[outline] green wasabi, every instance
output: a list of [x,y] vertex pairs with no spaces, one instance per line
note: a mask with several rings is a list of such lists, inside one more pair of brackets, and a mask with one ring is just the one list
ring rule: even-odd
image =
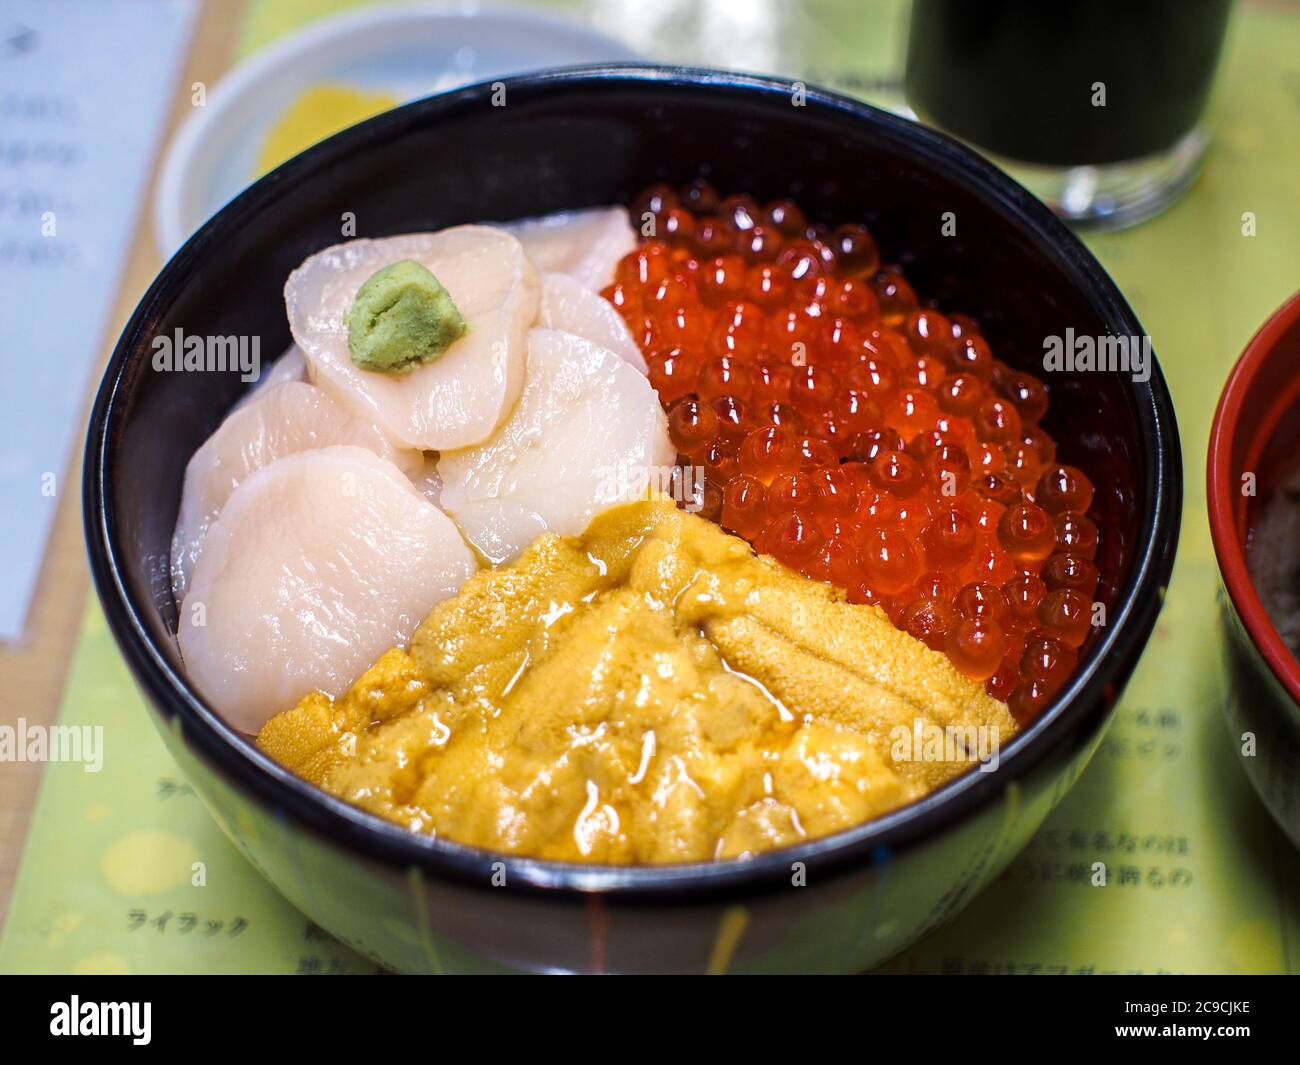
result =
[[347,318],[349,353],[354,364],[362,370],[391,373],[402,373],[441,357],[452,343],[468,332],[468,325],[444,287],[429,269],[414,260],[401,260],[378,270],[360,288]]

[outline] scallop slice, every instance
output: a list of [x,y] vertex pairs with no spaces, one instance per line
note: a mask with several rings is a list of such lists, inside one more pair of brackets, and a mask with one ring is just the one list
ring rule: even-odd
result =
[[385,650],[403,644],[434,605],[455,593],[476,568],[475,558],[451,520],[424,499],[396,466],[365,448],[341,445],[288,456],[253,474],[236,489],[209,530],[182,613],[178,639],[190,679],[227,721],[244,732],[255,733],[274,714],[289,707],[315,689],[337,697]]
[[286,350],[272,365],[266,374],[260,378],[246,394],[231,408],[232,412],[241,409],[254,401],[275,385],[287,381],[306,381],[306,365],[301,351],[296,344],[291,344]]
[[660,487],[676,455],[668,435],[665,415],[649,382],[620,356],[583,338],[552,329],[536,328],[529,333],[528,377],[517,409],[491,441],[481,447],[442,453],[438,464],[443,481],[441,503],[483,555],[496,564],[514,557],[542,531],[580,534],[594,514],[617,502],[643,497],[648,487]]
[[186,469],[179,512],[171,549],[171,575],[176,603],[182,603],[187,592],[189,576],[202,552],[207,531],[234,490],[254,472],[287,455],[337,444],[350,444],[364,447],[413,474],[421,469],[424,460],[421,452],[395,448],[381,430],[314,386],[303,381],[283,381],[259,390],[250,403],[233,411],[193,455]]
[[438,457],[435,452],[422,456],[421,464],[415,469],[408,472],[408,476],[415,487],[428,502],[435,506],[441,507],[442,480],[437,468]]
[[590,291],[598,292],[613,281],[616,264],[621,258],[637,246],[637,236],[625,207],[616,206],[563,212],[508,223],[504,226],[520,240],[529,258],[539,271],[564,273],[572,277]]
[[[396,441],[421,450],[468,447],[488,439],[516,403],[523,384],[527,331],[537,317],[541,284],[519,241],[503,230],[484,226],[461,226],[437,232],[349,242],[328,248],[307,259],[286,281],[285,296],[291,331],[304,354],[312,381],[379,423]],[[400,375],[360,370],[349,357],[346,317],[361,285],[379,269],[406,258],[422,263],[444,284],[470,328],[438,359]]]
[[542,274],[542,293],[538,324],[543,327],[555,329],[581,337],[618,354],[643,374],[648,372],[644,356],[619,312],[603,297],[584,287],[571,276],[560,273]]

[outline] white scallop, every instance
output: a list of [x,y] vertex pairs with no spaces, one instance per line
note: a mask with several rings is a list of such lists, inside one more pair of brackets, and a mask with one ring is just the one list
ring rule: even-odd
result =
[[619,312],[603,297],[584,287],[569,275],[558,273],[542,274],[542,294],[538,325],[579,336],[618,354],[643,374],[648,372],[644,356]]
[[413,450],[394,447],[380,429],[354,413],[321,390],[303,381],[284,380],[258,387],[248,402],[236,406],[223,422],[190,459],[186,471],[171,555],[173,589],[178,603],[185,597],[189,574],[201,552],[206,531],[236,487],[257,470],[286,455],[336,444],[355,444],[367,448],[413,474],[422,467],[423,455]]
[[497,563],[513,558],[544,529],[566,534],[580,534],[594,514],[615,503],[642,497],[648,485],[659,484],[675,458],[662,408],[649,382],[621,357],[582,338],[551,329],[537,328],[529,333],[528,377],[517,409],[490,442],[477,448],[441,453],[442,506],[454,517],[468,539],[490,560]]
[[379,429],[312,385],[300,381],[283,381],[258,390],[251,403],[235,409],[190,459],[186,469],[179,512],[171,549],[171,576],[176,602],[183,603],[190,575],[201,554],[207,530],[238,485],[260,469],[285,456],[337,444],[351,444],[367,448],[412,473],[422,468],[423,458],[421,452],[395,448]]
[[[485,226],[460,226],[437,232],[349,242],[328,248],[307,259],[289,278],[284,291],[291,331],[305,358],[312,381],[379,423],[391,437],[411,447],[428,450],[471,446],[487,439],[510,412],[522,387],[526,357],[525,334],[536,318],[540,299],[540,280],[518,241],[504,230]],[[360,286],[379,269],[406,258],[422,263],[440,280],[469,324],[469,332],[451,345],[440,358],[403,374],[361,371],[350,359],[346,318]]]
[[450,519],[422,497],[396,466],[361,447],[337,446],[288,456],[253,474],[237,488],[208,532],[206,545],[194,571],[178,634],[187,672],[199,690],[232,725],[250,734],[315,688],[337,697],[386,649],[403,644],[435,604],[455,593],[476,568],[475,558]]
[[441,507],[440,499],[442,486],[441,477],[437,468],[438,457],[437,453],[430,453],[423,456],[421,464],[418,468],[408,471],[408,476],[415,487],[432,505]]
[[505,227],[521,241],[528,256],[539,271],[564,273],[572,277],[590,291],[598,292],[613,281],[615,268],[619,260],[637,246],[637,236],[626,208],[615,206],[563,212],[505,223]]
[[306,365],[301,351],[296,344],[290,344],[284,353],[272,364],[270,368],[236,404],[231,408],[232,412],[248,405],[276,384],[288,381],[306,381]]

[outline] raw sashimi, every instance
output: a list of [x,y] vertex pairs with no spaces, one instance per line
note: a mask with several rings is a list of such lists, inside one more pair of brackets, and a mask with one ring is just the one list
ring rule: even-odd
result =
[[[376,421],[398,442],[423,450],[467,447],[487,440],[513,408],[524,382],[527,331],[538,315],[541,281],[518,240],[502,229],[484,226],[460,226],[438,232],[353,241],[328,248],[307,259],[289,278],[284,291],[291,330],[305,356],[313,382]],[[359,370],[349,355],[347,317],[361,285],[379,269],[405,259],[415,260],[432,272],[448,292],[470,328],[467,334],[452,344],[440,358],[402,374]]]
[[287,381],[306,381],[306,365],[301,351],[296,344],[291,344],[281,356],[272,364],[270,368],[231,409],[231,413],[248,405],[274,385]]
[[586,288],[571,276],[560,273],[547,273],[542,275],[542,294],[538,325],[579,336],[616,353],[644,374],[648,371],[640,349],[619,312],[606,299]]
[[437,468],[438,457],[436,453],[431,453],[423,456],[421,465],[407,473],[414,487],[434,506],[442,507],[440,500],[442,485],[441,477]]
[[455,593],[477,567],[474,556],[449,517],[426,501],[396,466],[359,446],[335,446],[288,456],[253,474],[236,489],[210,528],[182,611],[178,639],[190,678],[227,721],[244,732],[255,733],[271,715],[291,706],[313,689],[338,697],[381,652],[404,643],[435,604]]
[[234,410],[188,461],[179,512],[171,550],[171,576],[176,603],[182,604],[193,568],[202,551],[206,533],[234,490],[256,471],[289,454],[345,443],[365,447],[409,472],[419,471],[424,461],[421,452],[394,447],[380,429],[315,386],[302,381],[287,380],[259,389],[254,400]]
[[481,553],[496,564],[513,558],[543,530],[577,535],[595,513],[616,502],[642,497],[649,487],[660,487],[675,457],[662,407],[645,377],[616,354],[585,339],[555,330],[538,327],[529,333],[528,377],[517,409],[491,441],[481,447],[442,453],[438,467],[443,479],[442,504]]
[[564,273],[571,276],[589,290],[597,293],[612,282],[618,261],[637,247],[637,236],[626,208],[616,206],[587,209],[558,213],[506,223],[504,227],[517,236],[529,258],[539,271]]

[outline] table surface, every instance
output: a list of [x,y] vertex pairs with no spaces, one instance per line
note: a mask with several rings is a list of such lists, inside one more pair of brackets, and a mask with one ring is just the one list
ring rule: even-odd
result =
[[[33,724],[49,725],[56,720],[82,621],[89,585],[81,521],[81,450],[79,446],[60,480],[64,487],[22,641],[0,645],[0,692],[5,693],[0,723],[12,724],[20,716]],[[6,913],[26,834],[43,772],[42,764],[18,762],[0,765],[0,915]],[[215,82],[234,60],[247,0],[211,0],[203,4],[180,85]],[[144,291],[162,265],[156,251],[150,211],[141,214],[132,251],[124,267],[109,329],[102,340],[101,365]],[[178,91],[159,150],[163,150],[190,110],[189,95]],[[84,398],[84,413],[88,419],[94,388]],[[152,200],[152,182],[145,202]],[[97,388],[99,372],[92,375]]]
[[[1239,770],[1220,714],[1213,623],[1217,577],[1205,519],[1204,454],[1214,403],[1232,363],[1252,333],[1300,284],[1300,2],[1247,2],[1236,14],[1213,110],[1216,133],[1202,174],[1189,194],[1164,215],[1129,231],[1085,234],[1085,240],[1121,286],[1149,332],[1172,390],[1182,435],[1186,500],[1178,562],[1158,628],[1093,762],[1020,859],[957,919],[887,965],[889,971],[1015,972],[1300,971],[1300,859],[1269,820]],[[338,972],[373,968],[306,922],[248,868],[211,823],[162,748],[86,587],[74,468],[59,510],[25,643],[0,650],[1,720],[103,724],[109,757],[94,777],[66,765],[47,766],[38,802],[39,767],[7,762],[0,773],[0,907],[17,879],[0,950],[0,971],[189,971]],[[738,5],[682,0],[576,0],[539,5],[571,12],[654,58],[760,70],[825,84],[887,104],[896,99],[906,0],[819,0],[798,6],[770,0]],[[181,84],[215,80],[230,63],[314,17],[355,5],[348,0],[208,0]],[[158,266],[146,211],[122,284],[106,351]],[[1085,870],[1100,859],[1114,871],[1107,889],[1091,888]],[[193,861],[205,863],[207,884],[196,898],[189,873]],[[172,129],[188,110],[188,93],[178,89]]]

